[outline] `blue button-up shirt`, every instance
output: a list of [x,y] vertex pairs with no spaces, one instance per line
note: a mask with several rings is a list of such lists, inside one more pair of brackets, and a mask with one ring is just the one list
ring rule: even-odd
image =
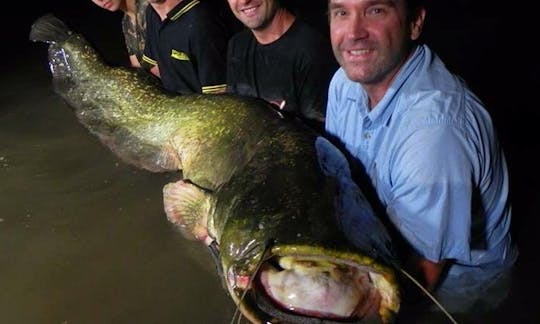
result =
[[349,80],[342,68],[336,72],[330,85],[325,128],[328,133],[341,141],[349,152],[361,163],[390,219],[413,247],[426,258],[433,261],[452,258],[455,262],[450,269],[448,280],[456,279],[464,272],[478,273],[479,278],[489,278],[514,263],[517,253],[511,242],[510,234],[511,208],[508,198],[509,188],[507,166],[490,117],[480,101],[459,78],[448,71],[442,62],[426,45],[418,46],[398,74],[383,98],[372,110],[368,110],[368,97],[360,84]]

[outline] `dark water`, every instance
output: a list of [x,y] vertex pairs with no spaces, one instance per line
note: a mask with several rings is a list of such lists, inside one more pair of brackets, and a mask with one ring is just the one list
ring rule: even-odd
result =
[[[222,287],[209,255],[199,243],[186,240],[169,225],[162,208],[161,191],[164,184],[177,179],[177,174],[154,174],[133,168],[119,161],[78,123],[71,111],[52,91],[46,60],[45,45],[27,42],[30,23],[42,13],[53,11],[96,44],[111,63],[125,60],[118,15],[99,10],[88,1],[83,3],[41,2],[15,26],[1,26],[8,46],[3,49],[0,84],[0,323],[42,324],[77,323],[229,323],[235,309]],[[490,106],[506,150],[513,182],[514,214],[514,233],[522,251],[516,271],[516,283],[507,302],[493,314],[458,319],[462,323],[540,323],[537,301],[539,266],[535,264],[538,242],[540,191],[538,187],[538,136],[535,131],[539,113],[523,92],[523,82],[538,82],[537,65],[526,65],[531,55],[528,51],[510,46],[505,40],[510,33],[499,24],[503,19],[488,12],[487,16],[468,20],[457,26],[442,20],[430,23],[445,40],[427,34],[449,63],[471,81],[471,85]],[[449,323],[443,317],[423,315],[413,323]]]
[[[135,169],[119,161],[79,124],[70,110],[52,91],[44,44],[27,43],[27,34],[15,41],[17,48],[10,48],[9,60],[3,60],[0,83],[0,323],[12,324],[109,323],[228,323],[235,309],[222,287],[210,256],[200,243],[186,240],[170,226],[163,211],[161,190],[164,184],[177,180],[178,175],[155,174]],[[117,40],[118,35],[105,33],[101,26],[102,37],[97,43],[106,45]],[[97,15],[96,24],[112,23],[107,15],[101,21]],[[118,20],[114,20],[113,27],[118,27]]]
[[139,171],[119,162],[79,125],[65,105],[51,93],[50,83],[43,66],[31,62],[37,68],[17,69],[18,76],[10,78],[10,84],[2,84],[3,89],[9,88],[9,92],[2,95],[2,108],[0,116],[0,203],[0,323],[225,323],[232,315],[231,304],[222,290],[209,256],[199,244],[185,240],[169,226],[162,209],[161,187],[174,178]]

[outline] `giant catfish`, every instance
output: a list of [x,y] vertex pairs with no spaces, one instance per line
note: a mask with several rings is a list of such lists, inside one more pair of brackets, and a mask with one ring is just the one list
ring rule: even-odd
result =
[[[112,66],[106,63],[84,37],[68,29],[64,23],[52,15],[44,15],[32,25],[29,39],[48,43],[49,63],[55,91],[72,107],[79,121],[125,162],[153,172],[181,171],[181,179],[164,187],[164,202],[166,215],[186,236],[204,242],[213,253],[225,287],[244,317],[254,323],[304,323],[376,321],[386,323],[393,322],[400,308],[400,291],[395,269],[391,265],[391,242],[385,230],[356,184],[352,181],[348,163],[340,151],[328,141],[298,121],[284,116],[261,100],[228,94],[173,96],[162,91],[133,69]],[[341,229],[345,226],[356,226],[354,237],[348,239]]]

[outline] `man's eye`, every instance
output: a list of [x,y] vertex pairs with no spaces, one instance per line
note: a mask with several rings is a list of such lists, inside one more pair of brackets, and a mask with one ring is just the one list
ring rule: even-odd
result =
[[384,13],[385,12],[384,8],[378,7],[373,7],[369,9],[368,9],[367,13],[369,14],[367,15],[380,15]]
[[346,15],[346,11],[345,10],[337,9],[332,11],[332,16],[335,17],[339,17],[344,16]]

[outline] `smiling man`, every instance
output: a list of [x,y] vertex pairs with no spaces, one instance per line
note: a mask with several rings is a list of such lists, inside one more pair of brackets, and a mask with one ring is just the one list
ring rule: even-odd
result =
[[230,41],[228,47],[227,90],[231,92],[261,98],[274,104],[276,108],[295,116],[322,131],[326,105],[328,85],[333,74],[338,67],[332,53],[329,41],[313,27],[302,21],[284,7],[276,0],[227,0],[233,13],[247,28],[234,36]]
[[[427,46],[419,43],[426,12],[421,0],[329,0],[330,30],[333,51],[341,67],[334,76],[330,85],[326,121],[326,131],[352,155],[371,184],[390,221],[403,237],[410,253],[404,259],[436,296],[449,311],[456,312],[480,311],[495,307],[505,298],[508,291],[510,272],[518,253],[510,235],[511,210],[507,164],[490,116],[481,101],[470,91],[462,80],[448,70],[438,56]],[[356,233],[346,233],[351,238]]]

